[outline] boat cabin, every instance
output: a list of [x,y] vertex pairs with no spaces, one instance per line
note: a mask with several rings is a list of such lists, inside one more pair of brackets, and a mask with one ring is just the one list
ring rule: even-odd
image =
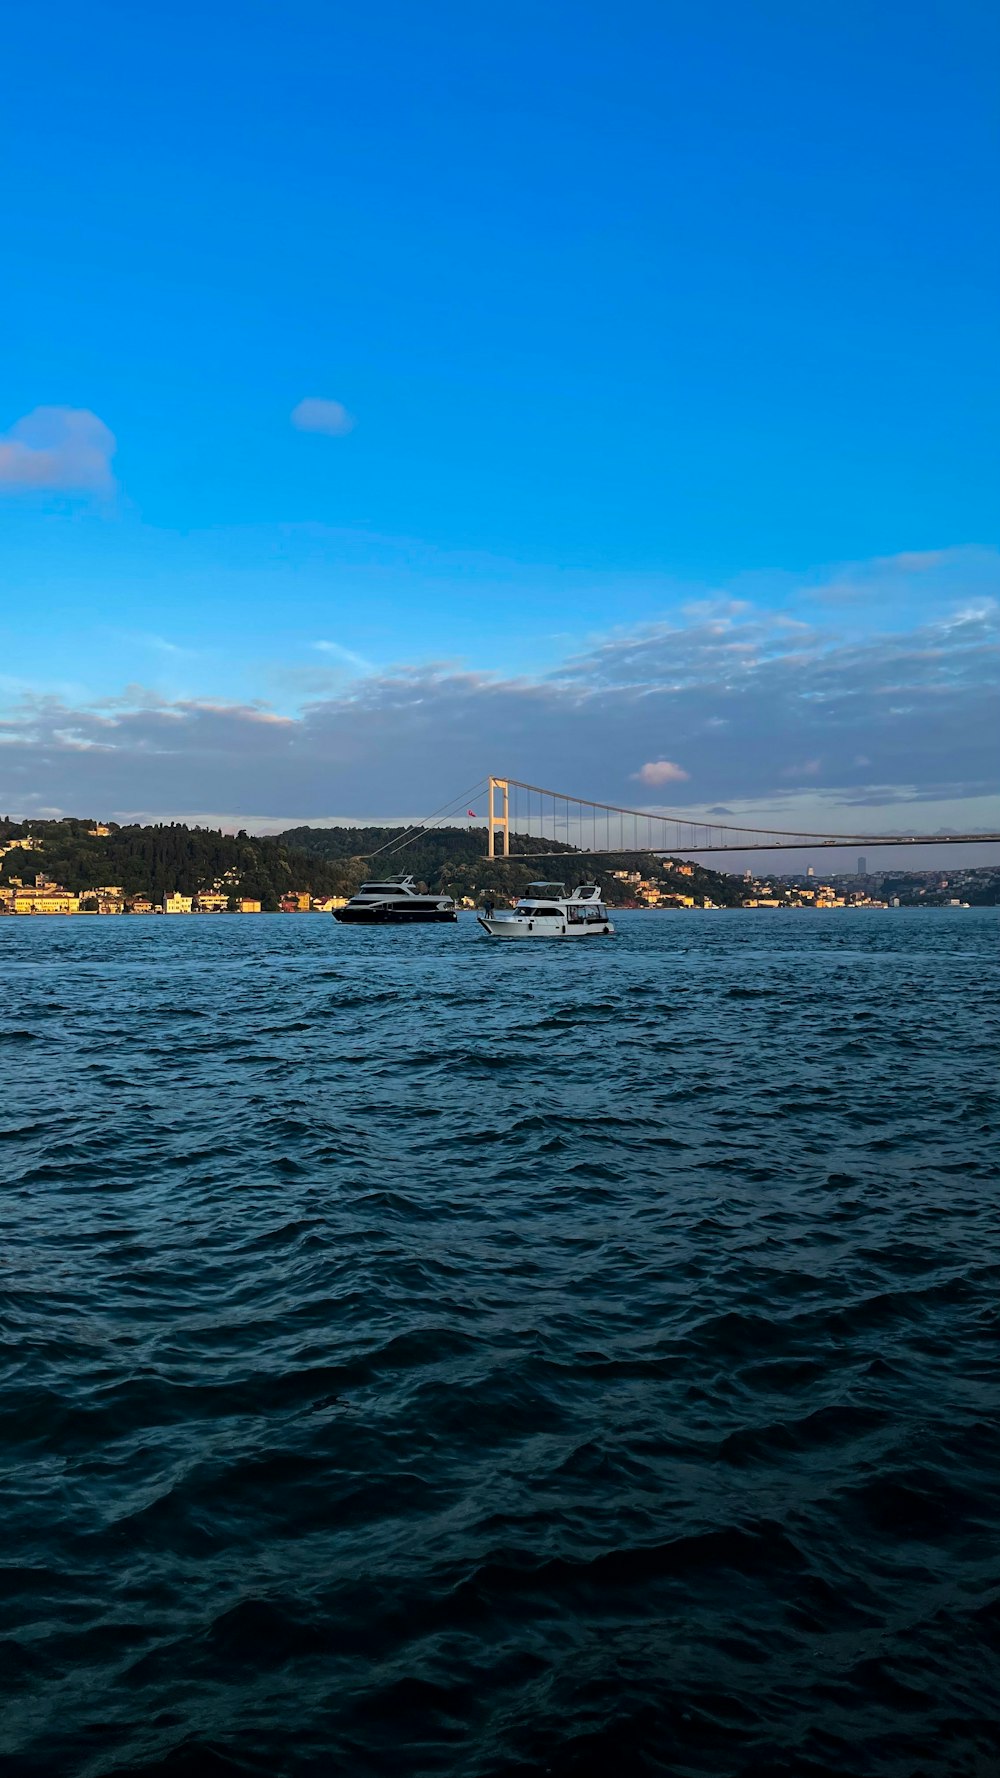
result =
[[607,920],[607,911],[601,899],[601,887],[596,884],[580,884],[570,893],[563,882],[539,881],[527,885],[526,894],[517,901],[515,913],[530,915],[531,919],[561,918],[571,925],[596,924]]

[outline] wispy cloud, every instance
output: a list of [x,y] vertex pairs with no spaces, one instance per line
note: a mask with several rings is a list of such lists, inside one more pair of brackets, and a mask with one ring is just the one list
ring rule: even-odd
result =
[[318,433],[336,437],[344,436],[353,430],[356,423],[355,419],[343,404],[335,400],[311,397],[300,401],[292,411],[290,418],[293,426],[300,431]]
[[198,657],[199,651],[188,646],[177,643],[155,632],[121,629],[109,627],[105,633],[131,645],[176,659],[192,659]]
[[972,545],[920,551],[906,551],[890,556],[843,563],[813,573],[798,589],[798,598],[807,604],[832,609],[855,607],[884,615],[893,610],[912,613],[961,600],[974,603],[981,596],[988,597],[996,591],[998,575],[997,551]]
[[367,674],[375,671],[373,664],[360,654],[334,641],[321,639],[313,643],[312,647],[319,652],[343,663],[357,672]]
[[0,440],[0,490],[13,491],[34,490],[109,493],[115,486],[110,466],[116,447],[114,435],[92,411],[59,406],[40,407],[18,420]]

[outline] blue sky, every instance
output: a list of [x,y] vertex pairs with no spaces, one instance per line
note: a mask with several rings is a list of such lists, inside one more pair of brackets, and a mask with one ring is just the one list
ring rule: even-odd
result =
[[[419,813],[451,790],[457,747],[471,764],[630,802],[643,763],[676,761],[671,803],[838,810],[922,800],[935,820],[998,826],[988,718],[996,671],[998,350],[996,10],[981,4],[734,4],[518,5],[253,3],[147,8],[54,4],[6,20],[2,100],[8,148],[0,290],[1,803],[7,808],[254,818]],[[291,419],[302,401],[327,402],[304,430]],[[623,658],[640,665],[625,682],[606,675]]]

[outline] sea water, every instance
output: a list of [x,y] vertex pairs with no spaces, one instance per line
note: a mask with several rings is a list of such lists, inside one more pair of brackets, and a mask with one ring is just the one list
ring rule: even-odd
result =
[[996,910],[620,914],[614,940],[504,946],[475,927],[351,930],[321,916],[2,920],[0,927],[2,1334],[0,1748],[5,1775],[458,1774],[983,1774],[997,1771],[999,1443]]

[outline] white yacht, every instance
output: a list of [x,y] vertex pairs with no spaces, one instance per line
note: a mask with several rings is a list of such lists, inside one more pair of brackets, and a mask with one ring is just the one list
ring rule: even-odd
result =
[[333,910],[333,916],[338,922],[350,924],[403,924],[453,922],[457,920],[457,912],[453,898],[445,895],[425,895],[420,892],[412,875],[364,883],[359,890],[343,907]]
[[492,937],[508,939],[535,938],[561,938],[570,939],[613,934],[615,930],[601,896],[600,886],[595,884],[580,885],[570,893],[562,882],[536,882],[528,885],[527,892],[511,910],[479,912],[478,919],[483,930]]

